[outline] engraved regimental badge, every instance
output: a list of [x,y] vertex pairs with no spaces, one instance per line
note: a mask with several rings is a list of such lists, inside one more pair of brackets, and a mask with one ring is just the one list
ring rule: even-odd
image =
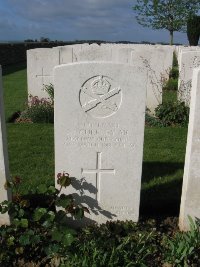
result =
[[87,80],[82,86],[80,92],[80,103],[83,110],[89,115],[96,118],[105,118],[113,115],[119,110],[122,100],[122,94],[120,86],[116,86],[115,82],[110,78],[106,76],[96,76]]

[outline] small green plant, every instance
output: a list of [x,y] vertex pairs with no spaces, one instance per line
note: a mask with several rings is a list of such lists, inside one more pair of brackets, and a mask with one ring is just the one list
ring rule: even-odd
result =
[[186,232],[176,233],[176,234],[173,238],[169,239],[169,238],[165,239],[165,247],[163,251],[163,255],[165,262],[172,264],[172,266],[181,267],[185,267],[200,266],[200,220],[196,218],[196,221],[193,221],[191,217],[189,217],[190,225],[190,231]]
[[164,90],[168,90],[177,91],[178,87],[178,80],[176,79],[169,79],[166,83],[163,88]]
[[43,123],[53,123],[54,121],[54,88],[52,84],[48,85],[44,85],[43,90],[47,92],[49,96],[49,98],[42,98],[40,99],[36,96],[29,95],[29,100],[27,106],[27,108],[20,114],[19,118],[16,119],[16,122],[22,122]]
[[165,82],[164,86],[163,87],[164,90],[170,90],[177,91],[178,87],[178,83],[179,71],[177,58],[175,52],[173,54],[173,66],[171,70],[170,71],[169,76],[169,80]]
[[172,79],[178,79],[179,75],[179,68],[177,67],[173,67],[170,72],[169,77]]
[[147,111],[146,110],[145,117],[145,124],[146,126],[155,127],[163,127],[163,125],[161,121],[156,117],[155,117],[152,115]]
[[26,109],[22,112],[20,116],[16,121],[17,122],[24,122],[43,123],[53,123],[54,121],[54,107],[53,102],[48,99],[44,98],[40,99],[36,96],[32,97],[30,94],[28,104]]
[[64,256],[66,257],[68,249],[76,237],[76,231],[70,227],[68,221],[69,217],[73,217],[75,219],[79,219],[83,218],[85,212],[89,212],[87,208],[81,205],[76,205],[72,195],[66,195],[61,192],[63,188],[69,187],[71,183],[71,179],[68,174],[63,172],[58,174],[57,181],[59,188],[58,190],[53,186],[48,186],[45,184],[41,184],[35,189],[30,191],[28,195],[22,196],[19,192],[19,186],[22,180],[18,177],[14,177],[13,180],[6,183],[6,188],[11,188],[15,192],[12,201],[5,201],[0,204],[0,213],[4,213],[8,212],[11,218],[11,224],[8,226],[5,225],[0,227],[0,265],[2,262],[4,267],[11,266],[18,266],[19,261],[23,261],[23,264],[33,262],[36,264],[45,264],[56,259],[60,259]]
[[174,125],[183,126],[187,126],[189,119],[189,107],[186,107],[184,103],[182,102],[168,102],[166,103],[160,104],[155,110],[155,114],[156,116],[164,126],[176,126]]
[[108,222],[99,226],[91,226],[83,229],[77,240],[73,244],[72,250],[64,266],[96,266],[100,267],[111,266],[141,266],[146,267],[150,265],[152,258],[157,264],[156,257],[159,250],[157,246],[157,242],[156,231],[148,226],[142,228],[138,225],[130,221],[122,222],[118,221],[116,222]]
[[175,51],[173,54],[173,67],[177,67],[178,69],[178,61]]
[[43,90],[46,91],[49,96],[50,99],[53,104],[54,100],[54,88],[53,84],[50,83],[49,85],[44,85],[44,86]]

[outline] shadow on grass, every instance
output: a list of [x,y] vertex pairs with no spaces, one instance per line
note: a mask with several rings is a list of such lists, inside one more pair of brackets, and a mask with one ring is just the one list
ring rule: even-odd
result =
[[148,182],[152,180],[153,178],[158,177],[162,177],[167,175],[171,175],[178,171],[179,169],[183,170],[184,166],[184,163],[168,162],[143,162],[142,173],[142,182]]
[[[176,177],[176,179],[170,181],[166,181],[161,183],[158,182],[149,186],[149,188],[142,189],[141,193],[140,212],[140,217],[157,217],[178,216],[179,214],[181,196],[182,186],[182,177]],[[148,163],[147,162],[143,164],[143,182],[149,182],[152,180],[157,178],[175,174],[178,171],[183,169],[183,163],[166,163],[156,162]]]
[[25,69],[26,69],[26,62],[22,62],[17,64],[6,66],[2,66],[2,74],[3,76],[6,75],[13,73],[17,71],[19,71]]

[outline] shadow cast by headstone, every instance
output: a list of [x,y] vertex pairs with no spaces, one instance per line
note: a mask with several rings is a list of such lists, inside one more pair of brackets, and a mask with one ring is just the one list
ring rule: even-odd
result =
[[[74,178],[76,177],[71,177],[71,184],[73,187],[78,192],[72,194],[76,204],[80,205],[87,206],[90,212],[90,215],[94,215],[96,216],[100,215],[104,217],[108,220],[110,220],[117,216],[109,211],[103,209],[95,198],[88,196],[88,193],[96,195],[98,192],[97,188],[92,184],[87,182],[84,176],[80,179]],[[95,223],[95,221],[89,218],[86,218],[86,217],[82,220],[81,225],[86,225],[88,224]]]
[[156,177],[162,177],[167,175],[171,175],[175,173],[179,170],[183,170],[184,166],[184,163],[172,162],[143,162],[142,173],[142,182],[148,182],[155,178]]
[[14,72],[26,69],[27,65],[26,67],[26,62],[20,62],[22,63],[14,64],[15,65],[2,66],[2,74],[3,76],[6,75],[14,73]]
[[151,188],[144,189],[141,191],[140,212],[140,217],[145,217],[149,218],[156,217],[154,218],[165,217],[178,216],[179,214],[180,205],[182,188],[182,177],[178,177],[176,180],[165,182],[167,183],[160,184],[156,184],[150,187]]

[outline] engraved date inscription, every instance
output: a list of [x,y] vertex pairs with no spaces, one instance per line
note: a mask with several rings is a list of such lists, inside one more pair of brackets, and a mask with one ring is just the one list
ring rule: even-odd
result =
[[136,145],[132,143],[130,139],[130,135],[128,130],[123,128],[119,126],[119,124],[108,125],[102,124],[84,124],[79,126],[81,127],[79,128],[74,130],[68,129],[66,133],[66,137],[65,144],[67,146],[83,148],[111,148],[118,147],[125,148],[130,147],[128,148],[134,149]]

